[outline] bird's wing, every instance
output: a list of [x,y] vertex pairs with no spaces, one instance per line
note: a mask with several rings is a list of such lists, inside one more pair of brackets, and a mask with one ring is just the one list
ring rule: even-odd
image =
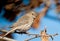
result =
[[15,22],[12,26],[12,27],[16,27],[22,25],[23,25],[28,22],[29,18],[29,16],[25,16],[27,15],[23,16]]

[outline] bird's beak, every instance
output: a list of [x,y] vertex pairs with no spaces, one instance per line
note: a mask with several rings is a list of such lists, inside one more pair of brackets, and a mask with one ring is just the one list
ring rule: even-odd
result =
[[33,18],[36,18],[36,16],[33,16]]

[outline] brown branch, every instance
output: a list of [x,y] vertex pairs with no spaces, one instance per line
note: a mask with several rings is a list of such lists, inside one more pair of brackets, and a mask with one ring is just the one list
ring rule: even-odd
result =
[[38,34],[27,34],[30,35],[34,35],[34,37],[24,40],[27,41],[40,37]]
[[[27,41],[40,37],[44,37],[42,36],[47,37],[55,36],[59,35],[57,33],[53,35],[45,35],[33,34],[26,34],[29,35],[35,36],[34,37],[24,40]],[[54,37],[52,37],[52,38],[53,38]]]
[[6,37],[5,36],[2,40],[2,36],[0,36],[0,40],[11,41],[17,41]]
[[0,29],[0,32],[4,32],[5,33],[9,31],[1,29]]

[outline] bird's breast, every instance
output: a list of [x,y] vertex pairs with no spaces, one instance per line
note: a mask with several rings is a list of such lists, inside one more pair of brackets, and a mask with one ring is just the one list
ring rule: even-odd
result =
[[27,20],[21,20],[24,21],[20,23],[19,26],[16,27],[21,31],[26,31],[30,29],[33,22],[33,18],[31,18]]

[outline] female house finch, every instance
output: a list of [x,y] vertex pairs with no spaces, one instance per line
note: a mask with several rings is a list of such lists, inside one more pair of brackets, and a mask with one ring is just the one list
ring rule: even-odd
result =
[[[42,12],[39,14],[39,16],[37,16],[37,14],[34,11],[30,11],[19,19],[19,20],[17,20],[17,22],[12,25],[12,29],[3,36],[6,36],[8,34],[15,31],[18,31],[18,32],[24,32],[24,33],[27,31],[31,28],[32,24],[35,24],[35,23],[32,23],[40,20],[39,19],[40,17],[44,16],[47,11],[51,3],[50,3],[50,1],[47,2],[45,8],[43,8]],[[36,27],[38,27],[38,25],[37,24],[39,24],[39,22],[36,24]],[[34,25],[32,26],[35,27]],[[35,19],[35,21],[34,20]],[[48,3],[48,4],[47,4]],[[37,16],[37,17],[36,16]],[[36,18],[36,19],[35,18]]]
[[3,36],[5,36],[12,32],[16,31],[17,30],[20,32],[25,32],[30,29],[33,22],[34,18],[36,18],[36,13],[32,11],[29,12],[23,16],[18,20],[17,19],[17,23],[16,21],[12,26],[12,29]]

